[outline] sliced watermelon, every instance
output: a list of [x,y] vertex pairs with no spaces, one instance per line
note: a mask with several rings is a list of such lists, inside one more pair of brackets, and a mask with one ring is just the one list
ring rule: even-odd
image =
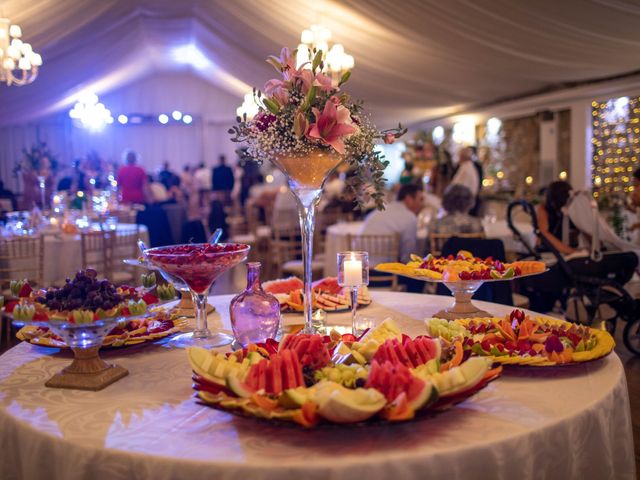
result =
[[272,294],[287,294],[295,290],[302,289],[304,285],[303,281],[297,277],[290,277],[285,279],[279,279],[266,282],[263,283],[262,286],[265,291]]
[[410,368],[415,368],[435,358],[440,358],[441,348],[439,340],[424,336],[419,336],[412,340],[408,337],[403,337],[403,342],[401,343],[395,338],[386,340],[378,349],[372,358],[380,363],[389,362],[394,364],[398,363]]
[[414,412],[434,402],[437,398],[437,391],[431,383],[414,376],[407,367],[400,363],[394,363],[387,361],[383,363],[373,360],[365,388],[374,388],[383,394],[387,398],[388,402],[393,403],[402,395],[406,396],[407,403]]
[[226,386],[240,396],[248,398],[253,393],[263,390],[267,394],[278,395],[287,389],[304,386],[304,382],[302,372],[302,366],[297,357],[294,351],[286,350],[280,354],[272,355],[269,360],[263,359],[258,363],[251,366],[243,382],[239,378],[227,379]]
[[287,350],[291,350],[295,352],[303,366],[309,366],[315,370],[325,367],[330,362],[331,358],[328,348],[322,336],[317,334],[298,334],[286,336],[282,342],[279,348],[280,353]]
[[313,282],[312,287],[314,291],[320,291],[329,293],[333,295],[337,295],[342,292],[342,288],[338,283],[337,277],[326,277],[315,282]]

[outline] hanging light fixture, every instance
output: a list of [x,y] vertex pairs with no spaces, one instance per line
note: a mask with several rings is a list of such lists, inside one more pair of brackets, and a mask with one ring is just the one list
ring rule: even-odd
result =
[[236,109],[236,116],[243,118],[245,114],[247,120],[251,120],[259,111],[259,106],[254,97],[252,92],[244,95],[243,102],[241,106]]
[[106,108],[104,104],[100,103],[97,95],[91,92],[83,95],[80,99],[69,112],[69,115],[77,126],[93,131],[99,131],[103,129],[105,125],[113,123],[113,118],[109,109]]
[[339,44],[333,44],[330,48],[329,43],[333,33],[326,27],[319,25],[313,25],[308,29],[302,31],[301,38],[301,42],[298,46],[296,59],[298,68],[312,59],[316,51],[322,50],[323,54],[324,72],[332,78],[333,85],[337,85],[343,75],[354,68],[355,61],[353,57],[345,52],[343,45]]
[[30,44],[22,41],[22,33],[21,28],[17,25],[11,25],[9,19],[5,18],[0,18],[0,82],[6,83],[9,86],[13,85],[22,86],[33,82],[36,78],[38,73],[38,69],[42,64],[42,58],[38,53],[34,52]]

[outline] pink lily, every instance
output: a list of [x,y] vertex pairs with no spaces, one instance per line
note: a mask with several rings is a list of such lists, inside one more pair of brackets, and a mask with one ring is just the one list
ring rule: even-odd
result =
[[273,79],[266,82],[264,88],[264,92],[273,99],[281,106],[283,106],[289,103],[289,91],[288,87],[287,82],[277,79]]
[[352,123],[349,110],[342,106],[337,107],[333,102],[329,101],[325,103],[322,113],[315,107],[312,109],[316,122],[311,124],[306,136],[312,139],[320,140],[327,144],[332,146],[338,153],[345,154],[345,147],[343,139],[356,132],[357,128]]
[[329,92],[335,88],[332,85],[332,81],[330,77],[320,72],[316,74],[315,79],[313,83],[314,86],[319,87],[320,90]]

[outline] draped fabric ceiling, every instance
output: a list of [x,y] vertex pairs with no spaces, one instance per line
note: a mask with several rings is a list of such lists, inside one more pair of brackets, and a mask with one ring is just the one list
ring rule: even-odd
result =
[[301,30],[319,22],[333,31],[333,42],[340,42],[357,61],[349,90],[354,96],[365,99],[382,127],[400,120],[409,123],[464,110],[472,106],[517,96],[569,82],[584,81],[627,73],[640,68],[640,5],[632,0],[545,0],[525,1],[503,0],[370,0],[320,1],[306,0],[99,0],[0,0],[0,14],[22,26],[24,36],[45,59],[36,83],[21,88],[0,86],[0,126],[20,124],[69,107],[81,90],[90,89],[102,96],[133,81],[158,72],[188,69],[220,88],[240,97],[254,86],[261,87],[274,71],[263,60],[285,45],[295,48]]

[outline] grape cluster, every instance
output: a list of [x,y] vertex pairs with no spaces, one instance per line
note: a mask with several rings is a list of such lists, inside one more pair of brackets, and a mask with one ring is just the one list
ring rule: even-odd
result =
[[51,310],[64,311],[79,309],[90,310],[94,312],[100,309],[109,310],[123,301],[122,295],[118,294],[114,285],[106,279],[98,280],[96,271],[92,269],[78,271],[73,279],[66,279],[65,285],[60,288],[51,288],[47,290],[44,296],[38,297],[37,301],[45,305]]

